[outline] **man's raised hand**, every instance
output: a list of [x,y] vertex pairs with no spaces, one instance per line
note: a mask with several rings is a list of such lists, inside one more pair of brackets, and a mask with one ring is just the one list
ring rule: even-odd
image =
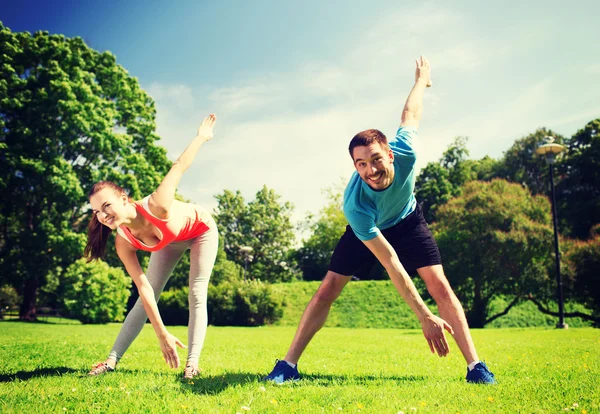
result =
[[429,62],[425,56],[421,55],[420,58],[415,61],[416,62],[415,79],[415,83],[420,81],[425,82],[427,88],[432,86],[430,70],[430,66]]

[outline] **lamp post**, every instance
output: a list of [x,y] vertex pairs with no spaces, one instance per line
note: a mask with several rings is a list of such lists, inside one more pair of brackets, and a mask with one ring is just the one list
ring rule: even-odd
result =
[[562,329],[567,329],[568,325],[564,323],[564,310],[562,286],[562,282],[560,270],[560,260],[558,232],[555,193],[555,189],[553,175],[553,166],[556,160],[556,155],[563,151],[564,147],[562,145],[554,143],[554,138],[550,136],[546,136],[543,144],[539,145],[536,151],[537,154],[545,156],[545,160],[549,167],[549,171],[551,188],[551,196],[554,234],[555,256],[557,292],[559,311],[559,322],[555,327]]
[[252,256],[250,254],[253,250],[253,248],[249,246],[240,246],[239,251],[243,254],[245,262],[243,275],[243,279],[245,279],[245,275],[247,272],[247,265],[249,260],[252,260]]

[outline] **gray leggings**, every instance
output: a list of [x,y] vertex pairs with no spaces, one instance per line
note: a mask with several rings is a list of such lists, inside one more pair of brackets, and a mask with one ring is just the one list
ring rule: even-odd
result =
[[[207,312],[207,293],[210,276],[215,262],[218,248],[218,231],[215,223],[212,221],[208,224],[210,229],[198,237],[187,241],[170,243],[164,248],[151,254],[146,276],[154,291],[155,297],[157,302],[173,270],[187,249],[190,249],[189,294],[188,353],[188,364],[197,365],[203,345],[206,333],[208,321]],[[123,355],[141,331],[147,319],[147,316],[140,297],[127,316],[110,353],[109,358],[118,362]]]

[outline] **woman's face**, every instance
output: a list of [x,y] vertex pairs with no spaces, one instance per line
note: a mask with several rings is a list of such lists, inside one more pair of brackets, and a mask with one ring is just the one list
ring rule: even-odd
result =
[[126,208],[129,202],[127,195],[123,193],[119,194],[110,188],[104,188],[90,197],[90,202],[93,214],[95,214],[99,222],[113,230],[123,223],[126,218],[127,209]]

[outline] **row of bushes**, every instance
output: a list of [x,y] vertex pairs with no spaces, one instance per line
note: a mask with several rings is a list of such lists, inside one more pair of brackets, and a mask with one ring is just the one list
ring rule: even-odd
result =
[[[218,285],[209,285],[208,300],[209,323],[213,325],[254,326],[273,324],[296,327],[308,302],[321,282],[304,282],[269,284],[256,280],[222,280]],[[82,259],[71,265],[63,275],[65,284],[62,299],[63,310],[67,315],[84,323],[97,323],[118,322],[124,319],[131,282],[122,269],[110,267],[104,262],[87,263]],[[332,307],[325,326],[335,327],[376,328],[420,328],[419,323],[415,315],[397,293],[390,280],[354,282],[349,283]],[[493,321],[487,327],[518,327],[553,326],[557,318],[540,313],[532,302],[524,302],[512,308],[508,314]],[[188,287],[164,292],[158,304],[164,322],[168,325],[188,325]],[[12,305],[19,295],[12,288],[0,287],[0,309]],[[492,314],[502,311],[509,304],[500,297],[491,303]],[[580,318],[567,318],[567,323],[573,327],[591,325]],[[565,310],[589,313],[582,305],[568,303]],[[416,277],[417,288],[421,291],[425,290],[420,280]],[[430,302],[430,308],[436,313],[435,305]]]
[[[257,326],[274,323],[282,316],[284,302],[274,295],[270,285],[257,280],[240,280],[238,281],[226,281],[216,285],[209,285],[208,296],[208,316],[209,324],[220,326]],[[162,318],[166,325],[188,325],[188,299],[189,289],[186,287],[181,289],[165,291],[161,296],[159,307]]]
[[[62,283],[60,298],[61,313],[68,317],[79,320],[83,323],[103,323],[123,321],[126,313],[126,304],[129,297],[132,284],[131,278],[120,268],[111,267],[106,262],[102,261],[87,263],[85,259],[80,259],[70,265],[62,275]],[[2,318],[4,310],[15,308],[22,300],[14,288],[6,286],[0,286],[0,318]]]
[[[87,263],[83,258],[68,267],[62,276],[63,291],[61,296],[60,305],[65,316],[78,320],[85,324],[94,323],[120,322],[124,320],[132,282],[122,269],[113,267],[102,261]],[[272,294],[271,285],[255,280],[243,280],[236,279],[223,281],[217,285],[209,285],[208,300],[209,324],[216,325],[256,326],[275,323],[282,315],[284,302]],[[167,291],[162,294],[159,303],[159,307],[164,323],[168,325],[188,325],[188,298],[189,288],[185,288]],[[11,288],[3,287],[0,291],[0,307],[13,307],[19,295]]]

